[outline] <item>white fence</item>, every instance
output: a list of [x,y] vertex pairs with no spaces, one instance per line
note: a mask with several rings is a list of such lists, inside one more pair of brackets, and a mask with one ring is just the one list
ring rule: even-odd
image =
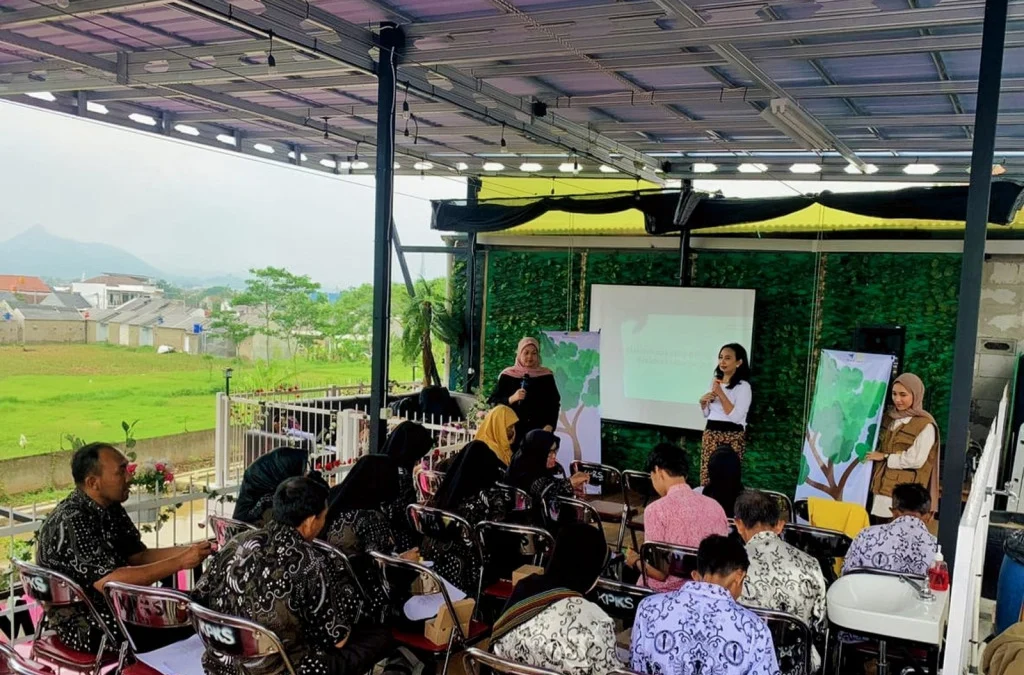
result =
[[[1003,446],[1009,395],[1005,391],[996,417],[989,432],[958,529],[955,563],[953,574],[942,672],[946,675],[964,675],[969,672],[979,672],[981,643],[986,636],[980,635],[979,616],[982,578],[991,512],[994,502],[1001,450]],[[956,499],[959,495],[947,495],[946,498]]]

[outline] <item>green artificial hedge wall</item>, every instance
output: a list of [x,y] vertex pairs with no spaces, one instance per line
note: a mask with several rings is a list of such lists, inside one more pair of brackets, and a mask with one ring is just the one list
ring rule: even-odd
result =
[[[818,351],[823,348],[852,349],[852,334],[858,325],[900,324],[907,327],[906,369],[921,375],[929,389],[930,408],[943,427],[946,420],[956,316],[959,256],[948,254],[827,254],[738,251],[699,251],[692,256],[689,283],[699,287],[756,289],[755,335],[750,346],[754,396],[744,470],[747,485],[793,493],[796,481],[805,413]],[[664,250],[616,252],[575,250],[526,252],[494,249],[488,252],[481,394],[490,393],[502,368],[512,363],[519,338],[548,330],[585,330],[589,324],[589,292],[592,284],[677,286],[680,263],[677,252]],[[642,468],[648,449],[661,440],[681,444],[688,450],[693,468],[699,466],[700,432],[603,421],[602,428],[602,460],[621,468]],[[716,354],[708,358],[709,374],[714,367]]]

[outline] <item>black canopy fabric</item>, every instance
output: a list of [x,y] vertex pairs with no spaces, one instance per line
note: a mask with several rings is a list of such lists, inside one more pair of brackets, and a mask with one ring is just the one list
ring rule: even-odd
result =
[[[896,220],[965,221],[968,190],[967,186],[940,186],[936,187],[915,187],[886,192],[840,193],[757,199],[721,198],[691,190],[642,191],[564,196],[508,198],[484,200],[474,203],[467,200],[439,200],[433,202],[432,228],[436,230],[473,233],[501,231],[527,223],[550,211],[560,211],[579,214],[606,214],[638,209],[644,214],[646,232],[657,235],[688,230],[722,227],[764,221],[790,214],[816,204],[858,215]],[[989,215],[989,223],[1004,225],[1011,223],[1024,202],[1024,185],[1013,181],[995,181],[992,185]]]

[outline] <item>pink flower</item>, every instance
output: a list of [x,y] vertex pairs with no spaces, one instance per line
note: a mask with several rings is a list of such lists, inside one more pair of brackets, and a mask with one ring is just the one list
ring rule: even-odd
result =
[[164,474],[164,481],[168,483],[172,482],[174,478],[174,474],[170,472],[168,472]]
[[158,473],[162,473],[164,472],[166,467],[163,463],[157,463],[155,466],[155,471]]
[[131,463],[127,466],[126,470],[129,475],[133,475],[135,472],[137,468],[137,464],[135,463]]

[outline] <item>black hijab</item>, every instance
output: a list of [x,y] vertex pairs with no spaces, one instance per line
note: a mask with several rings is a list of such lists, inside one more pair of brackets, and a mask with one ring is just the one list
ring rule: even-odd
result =
[[390,457],[380,454],[371,454],[359,459],[342,482],[330,490],[328,501],[328,522],[332,521],[340,512],[369,509],[379,509],[383,503],[393,502],[397,498],[399,489],[397,467]]
[[501,479],[504,466],[489,446],[480,441],[472,441],[461,450],[451,463],[433,500],[432,506],[445,510],[452,511],[466,500],[491,487]]
[[527,598],[558,588],[563,588],[585,595],[599,578],[607,563],[608,549],[602,530],[591,525],[576,522],[562,526],[559,531],[554,550],[543,575],[531,575],[521,580],[515,587],[505,606],[505,611]]
[[259,458],[245,470],[235,506],[233,518],[248,523],[258,523],[262,517],[260,505],[261,500],[268,495],[273,495],[279,485],[288,478],[305,475],[309,452],[304,448],[280,447]]
[[745,489],[742,482],[741,461],[739,457],[730,447],[717,449],[708,462],[708,477],[709,481],[705,487],[702,494],[715,500],[721,505],[728,518],[732,518],[734,514],[734,507],[737,496]]
[[433,438],[429,430],[419,424],[409,421],[405,421],[395,428],[385,441],[382,452],[393,460],[397,467],[406,471],[411,471],[415,464],[423,458],[433,447]]
[[560,442],[559,437],[553,433],[543,430],[533,430],[527,434],[522,446],[512,458],[508,471],[508,483],[527,492],[534,482],[540,478],[552,475],[552,471],[547,468],[547,460],[553,445],[557,448]]

